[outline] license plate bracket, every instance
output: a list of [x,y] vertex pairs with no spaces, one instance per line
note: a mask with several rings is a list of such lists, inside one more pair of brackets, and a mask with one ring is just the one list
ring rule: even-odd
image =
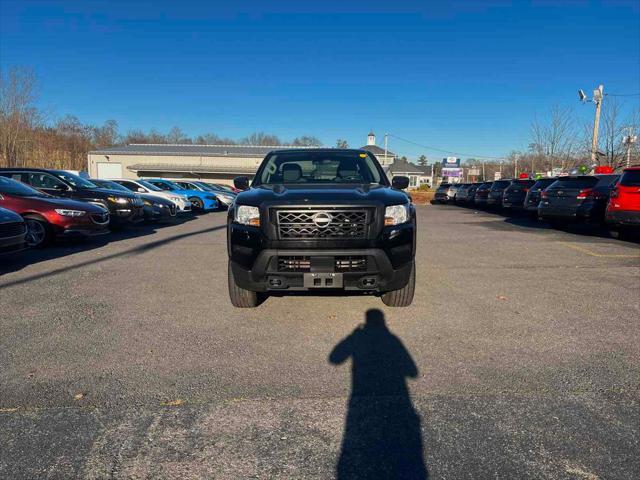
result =
[[343,288],[343,273],[324,273],[318,272],[316,273],[305,273],[303,277],[303,284],[304,288],[320,289],[335,288]]

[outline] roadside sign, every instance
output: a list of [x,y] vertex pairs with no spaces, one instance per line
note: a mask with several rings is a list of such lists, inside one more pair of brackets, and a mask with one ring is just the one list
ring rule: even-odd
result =
[[501,178],[501,172],[497,171],[498,172],[494,172],[494,180],[500,180]]
[[442,171],[442,176],[445,177],[454,178],[458,178],[462,176],[462,169],[460,168],[443,168]]
[[447,158],[443,158],[442,163],[443,168],[459,168],[460,166],[461,160],[460,158],[452,157],[445,157]]

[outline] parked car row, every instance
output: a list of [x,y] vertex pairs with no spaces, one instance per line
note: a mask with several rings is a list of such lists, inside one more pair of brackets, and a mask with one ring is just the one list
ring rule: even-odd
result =
[[179,215],[186,215],[194,211],[206,212],[228,207],[234,201],[236,193],[221,186],[198,181],[176,182],[160,178],[148,179],[87,179],[63,170],[24,168],[0,168],[0,255],[14,253],[29,247],[33,248],[45,246],[56,239],[76,237],[84,238],[108,234],[110,229],[124,227],[146,221],[170,221]]
[[435,194],[434,203],[450,203],[460,205],[473,205],[477,207],[529,212],[534,216],[546,221],[555,226],[562,226],[572,222],[581,221],[607,225],[612,229],[622,233],[632,232],[637,233],[640,229],[640,166],[625,168],[621,174],[603,174],[568,176],[554,178],[532,179],[528,178],[504,179],[489,182],[454,184],[444,183],[439,186]]

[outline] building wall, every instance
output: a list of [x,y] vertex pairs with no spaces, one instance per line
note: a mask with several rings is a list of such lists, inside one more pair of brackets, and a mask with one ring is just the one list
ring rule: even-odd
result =
[[[207,156],[152,155],[101,154],[89,153],[88,158],[88,172],[90,177],[97,178],[100,172],[111,172],[112,179],[120,164],[122,178],[131,178],[161,176],[169,178],[199,178],[218,181],[231,184],[233,177],[247,173],[240,173],[248,169],[257,170],[263,158],[253,157]],[[195,172],[191,173],[187,171],[181,172],[162,172],[141,170],[137,172],[131,171],[128,166],[146,164],[152,165],[163,164],[175,166],[185,165],[189,166],[239,168],[238,173],[203,173]]]

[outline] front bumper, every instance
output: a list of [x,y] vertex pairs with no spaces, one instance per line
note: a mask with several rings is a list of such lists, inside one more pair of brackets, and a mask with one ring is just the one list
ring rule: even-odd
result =
[[640,227],[640,211],[618,210],[612,211],[607,211],[605,215],[605,221],[610,224],[622,226],[631,226]]
[[[328,240],[311,242],[272,240],[265,235],[260,228],[242,225],[232,222],[228,224],[228,248],[230,263],[236,282],[242,288],[256,292],[279,291],[295,291],[314,290],[314,287],[305,286],[305,276],[312,273],[327,274],[335,273],[341,275],[340,289],[358,291],[383,292],[400,289],[408,283],[415,252],[415,216],[412,221],[405,224],[383,228],[376,238],[349,242]],[[304,257],[309,263],[306,268],[293,270],[282,269],[279,260]],[[355,269],[343,269],[338,266],[339,261],[346,258],[363,260],[366,267]]]
[[0,256],[14,254],[23,250],[27,248],[26,239],[26,232],[19,235],[8,237],[0,238]]
[[118,207],[110,210],[111,217],[110,221],[112,225],[117,225],[136,224],[142,222],[144,219],[144,207],[138,207],[130,205],[122,208]]
[[[320,250],[264,250],[260,252],[251,270],[247,270],[234,261],[230,263],[237,284],[244,289],[260,292],[287,291],[306,291],[316,289],[306,285],[305,276],[313,274],[339,274],[342,278],[340,288],[347,291],[364,291],[383,292],[400,289],[408,283],[411,270],[410,263],[395,269],[384,251],[380,249],[358,249]],[[311,259],[311,265],[317,258],[319,266],[303,271],[282,271],[278,269],[278,260],[282,258],[302,257]],[[367,259],[367,270],[353,271],[339,271],[334,266],[336,259],[349,257],[363,257]]]
[[146,205],[144,208],[144,216],[145,220],[150,221],[154,221],[169,220],[176,216],[177,209],[174,203],[173,205],[160,207],[156,206],[150,206]]
[[104,235],[110,233],[110,231],[107,227],[99,228],[95,228],[89,229],[80,227],[76,228],[73,227],[57,232],[57,236],[63,238],[85,238],[99,236]]

